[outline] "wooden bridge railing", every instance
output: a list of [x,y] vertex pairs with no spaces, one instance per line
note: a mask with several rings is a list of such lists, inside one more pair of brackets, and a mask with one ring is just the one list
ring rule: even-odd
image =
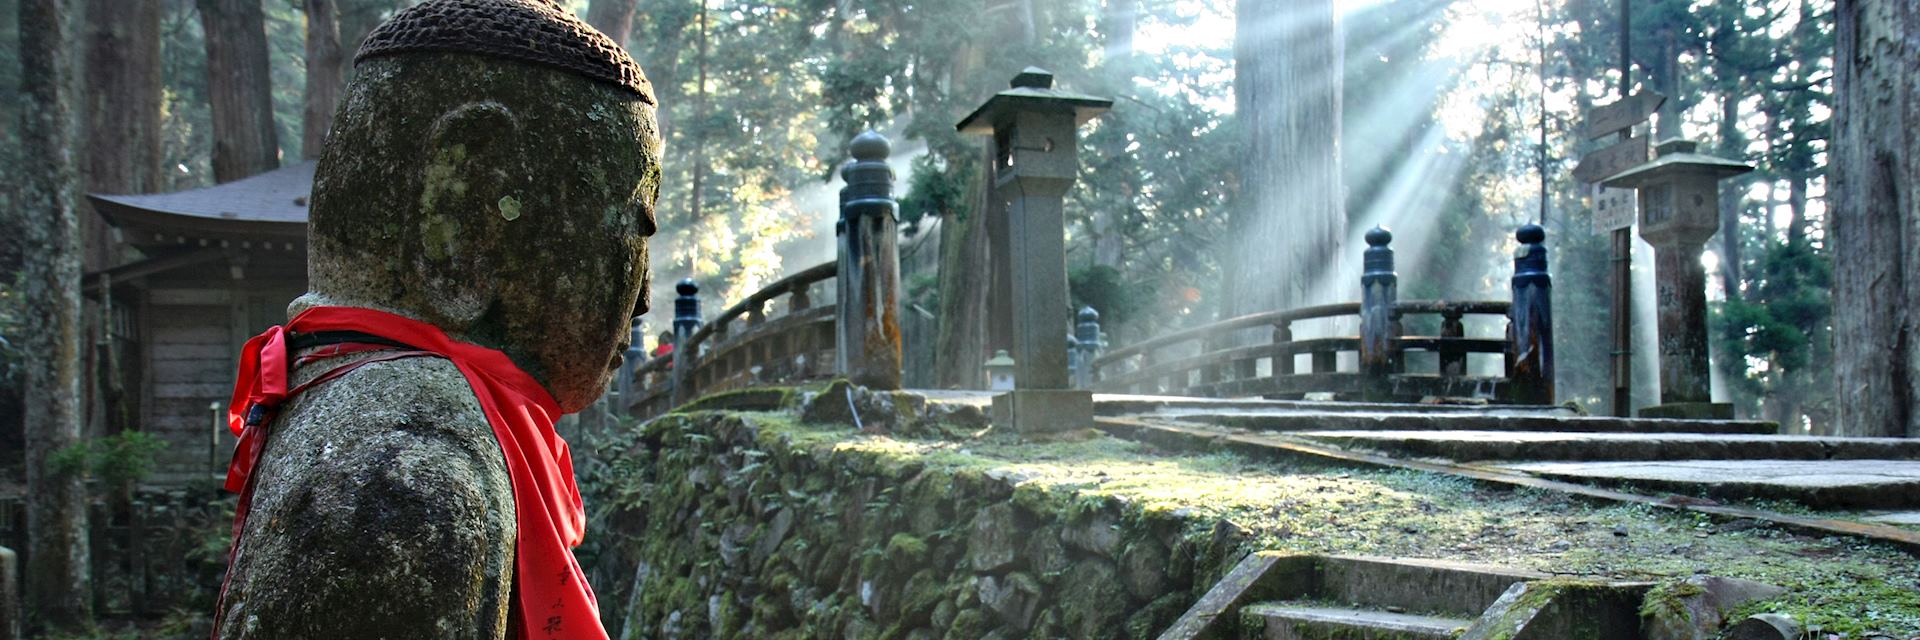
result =
[[[894,174],[885,161],[891,149],[884,137],[870,131],[855,138],[849,147],[853,159],[843,168],[837,259],[792,274],[765,287],[703,323],[697,282],[687,279],[676,285],[673,353],[635,367],[625,413],[646,419],[708,394],[760,384],[784,383],[841,375],[868,387],[898,389],[901,381],[901,362],[898,249],[895,243],[897,206],[891,195]],[[813,290],[818,283],[835,280],[832,303],[818,306]],[[768,307],[781,298],[787,299],[786,312],[770,316]]]
[[[797,272],[771,284],[724,311],[682,338],[670,356],[655,358],[634,370],[639,396],[627,410],[632,414],[649,418],[702,395],[739,388],[758,383],[774,383],[831,376],[834,372],[836,304],[814,305],[814,285],[837,277],[837,264],[828,262]],[[682,299],[698,295],[698,287],[689,281],[679,284]],[[768,307],[785,297],[785,312],[770,316]]]
[[[1543,231],[1529,224],[1516,234],[1523,246],[1515,260],[1514,301],[1397,301],[1389,232],[1378,228],[1368,233],[1363,301],[1251,314],[1165,335],[1093,357],[1089,385],[1098,391],[1218,397],[1301,397],[1309,393],[1332,393],[1336,398],[1401,401],[1433,396],[1483,398],[1497,402],[1552,403],[1551,326]],[[1293,335],[1296,322],[1358,317],[1361,335],[1302,338]],[[1467,338],[1465,318],[1473,315],[1508,317],[1506,338]],[[1502,353],[1504,365],[1500,376],[1469,376],[1468,355]],[[1408,316],[1439,316],[1438,335],[1404,335]],[[1434,352],[1438,364],[1430,371],[1408,371],[1407,352]],[[1355,353],[1360,366],[1356,371],[1339,372],[1340,353]],[[1247,344],[1245,333],[1264,328],[1270,337]],[[1296,360],[1306,355],[1304,369]]]

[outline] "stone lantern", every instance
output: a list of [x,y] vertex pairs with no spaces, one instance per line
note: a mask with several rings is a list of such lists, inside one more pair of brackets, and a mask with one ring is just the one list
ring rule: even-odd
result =
[[1005,349],[995,351],[995,356],[984,363],[983,367],[988,377],[990,390],[999,391],[1010,391],[1015,389],[1015,362]]
[[1110,108],[1112,100],[1054,89],[1052,74],[1032,66],[1013,78],[1009,89],[995,95],[955,126],[960,132],[990,136],[994,161],[991,168],[995,202],[986,213],[991,261],[995,272],[989,309],[989,337],[994,348],[1013,347],[1016,388],[994,399],[994,420],[1023,434],[1088,427],[1092,417],[1091,392],[1073,389],[1068,370],[1067,330],[1073,322],[1067,287],[1063,198],[1078,174],[1077,128]]
[[1659,143],[1655,159],[1604,180],[1602,186],[1632,188],[1638,191],[1639,235],[1655,248],[1661,395],[1661,405],[1641,409],[1642,417],[1732,418],[1732,405],[1711,403],[1705,295],[1706,274],[1700,260],[1703,244],[1719,230],[1719,181],[1754,169],[1742,163],[1696,153],[1696,142],[1675,139]]

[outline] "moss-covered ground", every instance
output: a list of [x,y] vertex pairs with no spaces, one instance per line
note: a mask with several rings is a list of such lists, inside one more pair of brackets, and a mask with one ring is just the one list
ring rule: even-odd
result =
[[1882,634],[1905,638],[1920,635],[1920,560],[1892,546],[1839,537],[1812,537],[1781,531],[1754,521],[1718,522],[1705,516],[1643,506],[1584,502],[1553,492],[1483,486],[1460,478],[1414,471],[1376,470],[1253,461],[1227,453],[1207,454],[1167,451],[1089,431],[1042,444],[993,435],[961,442],[857,433],[843,426],[799,424],[786,414],[753,414],[753,421],[783,441],[884,467],[938,467],[1017,482],[1016,499],[1081,501],[1091,505],[1111,498],[1150,513],[1163,512],[1197,524],[1224,520],[1248,532],[1261,547],[1280,550],[1432,558],[1506,565],[1556,574],[1661,581],[1703,573],[1765,582],[1789,588],[1788,596],[1746,606],[1740,613],[1781,612],[1843,639]]

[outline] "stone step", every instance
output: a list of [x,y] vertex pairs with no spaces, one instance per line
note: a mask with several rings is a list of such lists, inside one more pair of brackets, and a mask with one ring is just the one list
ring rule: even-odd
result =
[[[1572,636],[1570,630],[1603,630],[1591,636],[1599,640],[1630,640],[1639,624],[1638,606],[1649,583],[1552,579],[1546,574],[1511,568],[1423,559],[1320,555],[1268,551],[1249,555],[1158,637],[1162,640],[1199,640],[1205,638],[1454,638],[1460,629],[1481,629],[1482,640],[1555,640]],[[1503,612],[1496,621],[1484,619],[1496,608]],[[1506,616],[1518,607],[1524,615]]]
[[1719,500],[1765,499],[1794,501],[1815,509],[1904,509],[1920,507],[1920,460],[1682,460],[1630,462],[1541,462],[1508,464],[1501,467],[1551,479],[1656,490],[1687,495],[1704,495]]
[[1474,616],[1485,610],[1516,582],[1548,578],[1545,574],[1509,568],[1439,560],[1364,556],[1326,556],[1319,560],[1313,584],[1298,596],[1375,608],[1397,607],[1407,610]]
[[1307,440],[1348,448],[1365,449],[1401,457],[1440,458],[1456,461],[1636,461],[1699,460],[1822,460],[1837,459],[1920,460],[1920,439],[1892,438],[1842,438],[1781,435],[1666,433],[1639,434],[1499,431],[1314,431],[1297,434]]
[[1235,410],[1231,411],[1171,411],[1153,414],[1157,417],[1187,422],[1253,430],[1297,432],[1326,431],[1476,431],[1658,434],[1663,433],[1731,434],[1765,435],[1777,433],[1777,425],[1771,422],[1757,421],[1684,420],[1515,414],[1367,412],[1263,411]]
[[1353,638],[1365,638],[1369,640],[1449,640],[1471,623],[1471,619],[1401,613],[1379,610],[1334,607],[1307,603],[1264,602],[1250,605],[1242,609],[1243,628],[1248,632],[1241,637],[1268,640],[1341,640]]

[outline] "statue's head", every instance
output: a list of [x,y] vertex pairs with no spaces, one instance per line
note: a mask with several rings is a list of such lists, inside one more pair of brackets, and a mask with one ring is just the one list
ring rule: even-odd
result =
[[434,324],[458,339],[501,350],[545,385],[565,411],[578,411],[598,397],[618,363],[632,317],[644,311],[649,274],[646,238],[655,232],[654,205],[659,188],[661,147],[651,86],[621,46],[545,0],[431,0],[403,11],[369,35],[356,57],[357,72],[338,110],[315,174],[310,215],[310,293],[294,303],[293,311],[320,305],[348,305],[387,310]]

